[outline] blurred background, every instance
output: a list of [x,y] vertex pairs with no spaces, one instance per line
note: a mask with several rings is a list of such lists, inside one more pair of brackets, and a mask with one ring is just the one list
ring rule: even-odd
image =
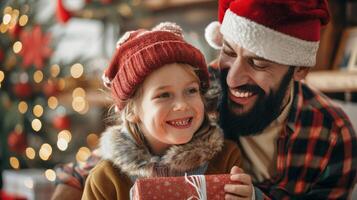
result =
[[[1,172],[0,187],[7,196],[24,196],[30,199],[49,199],[48,193],[52,188],[46,183],[55,181],[55,173],[53,169],[56,164],[73,161],[82,162],[88,158],[90,151],[96,147],[100,135],[108,121],[108,110],[111,106],[111,102],[101,82],[101,76],[115,48],[116,41],[126,31],[139,28],[150,28],[162,21],[174,21],[185,29],[185,39],[203,51],[209,61],[214,58],[215,52],[205,43],[203,35],[205,26],[216,17],[217,2],[212,0],[182,0],[176,1],[156,0],[7,0],[1,0],[0,5],[0,47],[0,136],[1,140],[0,159],[0,168]],[[32,178],[26,182],[27,176]]]
[[[207,62],[216,58],[218,52],[209,47],[204,38],[204,28],[212,21],[217,19],[217,0],[0,0],[0,7],[0,146],[0,189],[4,195],[22,197],[26,199],[48,199],[52,189],[51,183],[55,180],[54,166],[75,160],[80,163],[84,162],[98,143],[98,138],[108,122],[108,112],[111,102],[101,82],[101,76],[114,50],[116,41],[126,31],[138,28],[150,28],[162,21],[172,21],[183,27],[186,40],[204,52]],[[340,103],[349,114],[353,122],[357,123],[357,94],[357,17],[353,13],[357,12],[356,2],[351,1],[329,0],[333,20],[323,29],[317,65],[306,79],[306,81]],[[33,177],[27,181],[25,177]]]

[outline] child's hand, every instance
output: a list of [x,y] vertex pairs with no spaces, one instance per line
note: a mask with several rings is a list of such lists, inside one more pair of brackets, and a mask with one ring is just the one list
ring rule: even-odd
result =
[[225,192],[226,192],[225,199],[228,200],[251,200],[253,195],[253,186],[252,181],[250,175],[246,174],[242,169],[236,166],[233,166],[231,170],[231,180],[238,182],[235,184],[226,184],[224,188]]

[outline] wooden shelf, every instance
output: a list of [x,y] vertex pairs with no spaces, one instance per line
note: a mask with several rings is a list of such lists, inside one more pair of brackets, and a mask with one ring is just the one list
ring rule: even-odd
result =
[[313,71],[315,72],[310,72],[307,76],[305,82],[315,88],[321,91],[326,93],[333,92],[357,92],[357,71]]

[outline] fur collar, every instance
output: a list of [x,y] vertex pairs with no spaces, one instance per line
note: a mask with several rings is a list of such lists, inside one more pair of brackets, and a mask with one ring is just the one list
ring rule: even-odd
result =
[[[102,135],[100,141],[100,154],[103,159],[109,160],[118,168],[123,172],[130,176],[147,177],[157,175],[156,168],[165,168],[170,172],[186,172],[197,168],[203,165],[213,158],[216,154],[222,150],[224,141],[223,135],[221,130],[218,126],[207,123],[207,125],[199,129],[189,143],[171,146],[162,157],[152,155],[146,147],[139,146],[125,128],[118,126],[114,126],[107,129]],[[169,175],[173,173],[168,173]]]

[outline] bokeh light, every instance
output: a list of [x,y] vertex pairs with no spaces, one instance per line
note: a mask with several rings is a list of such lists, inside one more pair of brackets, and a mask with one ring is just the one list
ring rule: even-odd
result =
[[12,168],[17,169],[19,169],[20,165],[19,160],[15,157],[10,157],[9,161]]
[[40,129],[41,131],[42,126],[42,122],[38,119],[34,119],[31,124],[34,131],[35,130],[37,133]]
[[0,70],[0,83],[4,80],[5,76],[4,72]]
[[49,96],[48,103],[49,108],[54,109],[52,110],[56,109],[57,105],[58,107],[58,100],[55,96],[51,96],[50,98]]
[[19,25],[21,26],[25,26],[27,24],[28,20],[28,16],[26,15],[22,15],[19,19]]
[[3,17],[3,24],[4,24],[6,25],[10,23],[11,19],[11,15],[9,14],[5,14]]
[[64,151],[68,148],[68,143],[65,139],[61,138],[60,137],[57,141],[57,146],[59,150]]
[[22,43],[19,41],[18,41],[14,43],[13,48],[14,53],[17,53],[15,54],[19,53],[22,49]]
[[79,63],[77,63],[73,65],[72,66],[70,71],[73,78],[78,78],[82,76],[84,69],[83,70],[83,65]]
[[58,76],[60,72],[60,68],[59,65],[55,64],[53,65],[52,65],[50,69],[50,73],[52,77],[57,77]]
[[78,87],[74,89],[72,93],[72,96],[73,98],[78,97],[85,97],[86,95],[86,93],[84,89],[80,87]]
[[85,162],[87,160],[91,153],[89,149],[90,148],[85,147],[81,147],[78,151],[76,155],[76,160],[79,162]]
[[33,159],[34,159],[36,154],[34,149],[31,147],[27,147],[25,152],[27,157],[32,160]]
[[38,70],[34,73],[33,78],[36,83],[40,83],[43,79],[44,76],[43,75],[42,71]]
[[18,105],[18,108],[19,112],[23,114],[27,112],[28,108],[28,104],[24,101],[20,101]]
[[62,78],[61,77],[58,81],[58,89],[60,90],[64,90],[66,85],[65,80]]
[[99,139],[97,134],[93,133],[92,133],[88,135],[86,139],[87,141],[88,146],[91,148],[96,148],[99,142]]
[[43,143],[45,144],[42,144],[40,149],[39,151],[39,155],[41,159],[46,161],[47,160],[48,160],[52,153],[52,147],[47,143]]
[[43,114],[44,109],[43,108],[41,105],[35,105],[33,109],[33,114],[37,117],[41,117]]
[[84,110],[86,106],[86,102],[84,98],[82,97],[78,97],[78,96],[74,98],[72,102],[72,106],[75,111],[80,112]]
[[58,135],[58,139],[63,139],[68,143],[71,141],[72,137],[72,135],[70,131],[68,130],[63,130],[61,131],[60,131]]
[[51,169],[47,169],[45,172],[45,176],[48,180],[52,182],[55,181],[56,177],[56,175],[55,171]]

